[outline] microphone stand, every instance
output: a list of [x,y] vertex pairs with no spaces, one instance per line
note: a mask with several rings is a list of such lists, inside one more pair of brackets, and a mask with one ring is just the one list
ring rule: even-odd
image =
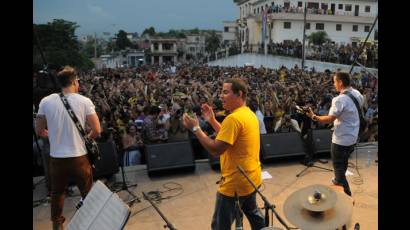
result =
[[295,228],[290,228],[285,222],[278,214],[275,209],[275,205],[269,203],[269,202],[265,196],[261,193],[253,182],[248,176],[240,165],[237,166],[237,167],[240,172],[244,175],[249,182],[254,188],[255,190],[261,197],[264,202],[265,214],[265,227],[268,227],[269,225],[269,210],[271,210],[280,223],[288,230],[293,229],[297,229]]
[[240,202],[236,192],[235,193],[235,225],[235,230],[243,230],[243,220],[242,222],[243,214],[241,208]]
[[142,192],[143,196],[155,209],[166,223],[166,225],[164,225],[164,228],[168,228],[167,227],[171,230],[176,230],[173,226],[162,213],[159,209],[150,199],[145,193],[146,192]]

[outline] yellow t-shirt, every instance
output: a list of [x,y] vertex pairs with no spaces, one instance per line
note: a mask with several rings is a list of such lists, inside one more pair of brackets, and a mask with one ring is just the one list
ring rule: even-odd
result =
[[260,145],[260,136],[258,120],[255,114],[247,106],[243,106],[234,110],[234,111],[225,118],[221,125],[221,128],[217,135],[216,139],[227,143],[231,145],[220,157],[220,161],[222,180],[218,191],[222,194],[227,196],[234,197],[235,191],[240,196],[245,196],[250,194],[255,190],[245,177],[237,168],[238,164],[242,167],[255,184],[256,186],[260,186],[262,182],[261,173],[261,166],[259,157]]

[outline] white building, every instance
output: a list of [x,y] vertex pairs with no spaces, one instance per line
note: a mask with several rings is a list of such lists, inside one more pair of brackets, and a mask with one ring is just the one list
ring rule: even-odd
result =
[[189,54],[196,58],[200,54],[204,55],[205,53],[205,37],[204,35],[196,34],[188,34],[186,35],[185,46],[185,50],[186,54]]
[[223,21],[224,31],[223,29],[222,36],[222,44],[228,47],[229,47],[233,44],[238,42],[237,38],[238,28],[236,21]]
[[161,64],[165,62],[171,62],[176,63],[177,61],[177,45],[178,39],[166,38],[152,38],[151,41],[151,64]]
[[[325,31],[331,40],[339,44],[355,44],[366,37],[378,13],[378,0],[273,0],[233,0],[239,6],[239,17],[238,21],[240,38],[244,48],[247,44],[252,51],[256,51],[262,42],[262,13],[264,9],[268,8],[267,25],[267,42],[282,42],[286,40],[303,40],[303,26],[304,14],[303,14],[305,2],[307,3],[306,32],[306,36],[318,31]],[[375,30],[370,34],[370,39],[374,39]]]
[[117,52],[111,55],[109,54],[102,55],[97,59],[94,60],[95,65],[97,69],[106,68],[111,68],[113,69],[123,67],[137,67],[142,65],[146,63],[145,60],[145,55],[143,51],[131,50],[123,50],[125,51]]
[[140,51],[132,50],[126,54],[127,62],[127,66],[130,67],[137,67],[142,65],[145,64],[145,56],[144,51]]
[[113,55],[105,54],[107,55],[102,55],[98,58],[99,59],[94,61],[96,68],[96,69],[107,68],[111,68],[113,69],[118,68],[122,66],[124,61],[122,55],[115,54]]

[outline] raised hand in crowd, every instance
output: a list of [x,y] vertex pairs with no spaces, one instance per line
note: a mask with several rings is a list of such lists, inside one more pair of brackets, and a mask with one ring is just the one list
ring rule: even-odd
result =
[[210,121],[215,119],[215,115],[212,107],[207,104],[204,104],[201,106],[202,110],[202,114],[204,119],[209,122]]

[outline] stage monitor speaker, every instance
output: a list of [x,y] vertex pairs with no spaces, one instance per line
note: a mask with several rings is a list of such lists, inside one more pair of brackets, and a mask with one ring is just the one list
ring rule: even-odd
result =
[[289,132],[285,133],[279,133],[265,134],[261,135],[261,160],[265,160],[278,157],[290,156],[305,155],[304,147],[299,133],[295,132]]
[[189,141],[182,141],[178,142],[174,142],[170,143],[158,144],[146,145],[146,151],[145,151],[147,163],[147,167],[148,173],[163,170],[182,168],[186,168],[195,169],[195,161],[193,152],[191,144]]
[[317,153],[330,152],[331,142],[332,137],[332,133],[330,129],[319,129],[317,130],[312,130],[312,137],[314,144],[315,153]]
[[95,163],[95,167],[93,170],[93,176],[94,178],[98,178],[115,174],[119,172],[119,168],[118,157],[116,146],[114,142],[105,142],[103,143],[98,143],[98,145],[101,155],[101,159]]

